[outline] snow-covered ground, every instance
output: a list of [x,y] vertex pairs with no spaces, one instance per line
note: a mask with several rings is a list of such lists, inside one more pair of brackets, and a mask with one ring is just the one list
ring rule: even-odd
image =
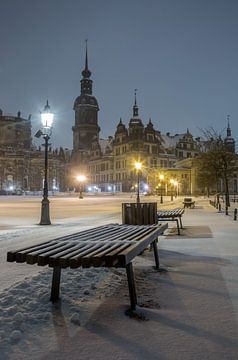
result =
[[[197,199],[195,209],[187,210],[183,218],[184,229],[179,237],[173,229],[160,239],[159,246],[161,263],[169,272],[159,273],[153,270],[153,254],[149,251],[135,259],[135,271],[139,305],[138,312],[144,316],[136,318],[127,318],[124,313],[129,304],[126,278],[124,269],[112,269],[96,268],[71,270],[65,268],[62,273],[61,301],[53,306],[49,301],[52,269],[33,265],[6,263],[6,251],[42,241],[90,227],[112,222],[120,222],[120,213],[108,203],[105,207],[105,212],[90,214],[84,211],[84,216],[57,219],[56,223],[50,226],[40,227],[34,224],[22,223],[12,229],[11,223],[0,231],[1,240],[0,285],[1,294],[0,301],[1,312],[0,319],[0,359],[6,360],[55,359],[109,360],[136,359],[188,360],[193,359],[237,359],[238,347],[238,230],[238,223],[211,207],[206,199]],[[176,207],[179,203],[171,205]]]

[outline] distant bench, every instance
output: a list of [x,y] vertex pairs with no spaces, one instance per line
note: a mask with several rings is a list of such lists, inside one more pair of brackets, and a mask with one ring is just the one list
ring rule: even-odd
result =
[[159,221],[175,221],[177,225],[178,236],[179,234],[180,236],[180,227],[182,230],[182,216],[184,213],[184,209],[182,208],[175,208],[177,209],[167,210],[160,210],[157,212],[158,220]]
[[129,292],[130,298],[131,310],[135,310],[137,302],[132,262],[135,257],[143,252],[149,245],[153,246],[156,269],[160,269],[157,245],[158,236],[162,235],[164,231],[168,228],[168,223],[162,226],[154,225],[145,225],[141,226],[129,225],[110,224],[93,228],[66,236],[63,236],[47,242],[12,251],[7,252],[7,261],[20,263],[35,264],[42,266],[48,265],[49,267],[53,267],[51,294],[50,300],[53,302],[57,301],[59,297],[60,285],[61,269],[69,267],[73,268],[84,267],[82,268],[95,267],[117,267],[126,268]]
[[183,205],[184,203],[184,208],[195,208],[195,201],[193,201],[191,197],[186,197],[185,199],[184,197]]

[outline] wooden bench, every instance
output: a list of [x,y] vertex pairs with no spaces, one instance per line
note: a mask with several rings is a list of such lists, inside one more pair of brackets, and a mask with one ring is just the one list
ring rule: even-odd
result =
[[178,236],[179,234],[180,236],[180,227],[182,230],[182,216],[184,213],[184,209],[182,208],[175,208],[177,209],[167,210],[160,210],[157,212],[158,220],[159,221],[175,221],[177,225]]
[[195,208],[195,201],[191,200],[193,199],[189,197],[190,198],[184,198],[183,205],[184,203],[184,208]]
[[168,227],[168,223],[162,226],[154,225],[147,225],[141,226],[129,225],[110,224],[93,228],[66,236],[60,237],[47,242],[8,252],[7,255],[7,261],[20,263],[35,264],[42,266],[48,265],[53,268],[51,295],[50,299],[53,303],[59,299],[61,269],[69,267],[72,268],[84,267],[82,268],[95,267],[119,267],[126,268],[130,300],[131,310],[135,310],[137,302],[132,262],[135,257],[140,254],[149,246],[153,246],[156,269],[160,271],[159,259],[157,245],[158,236],[162,234]]

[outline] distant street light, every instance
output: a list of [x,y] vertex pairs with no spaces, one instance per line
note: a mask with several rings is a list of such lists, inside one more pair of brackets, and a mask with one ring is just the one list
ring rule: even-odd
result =
[[48,151],[49,141],[52,131],[52,127],[53,123],[54,115],[50,110],[50,107],[47,99],[47,102],[41,114],[42,128],[42,129],[38,131],[35,135],[38,138],[42,136],[44,138],[45,142],[44,147],[45,145],[45,154],[44,179],[43,194],[43,198],[41,204],[41,219],[39,224],[42,225],[51,225],[49,209],[48,188]]
[[135,168],[137,172],[137,202],[139,205],[140,201],[140,188],[139,190],[140,182],[140,174],[142,166],[142,163],[138,162],[135,162]]
[[79,183],[79,198],[82,199],[83,199],[83,184],[86,180],[86,176],[84,175],[78,175],[76,178]]
[[162,186],[164,179],[164,175],[162,174],[160,174],[159,177],[161,183],[160,186],[161,184],[160,189],[160,202],[162,205],[163,201]]

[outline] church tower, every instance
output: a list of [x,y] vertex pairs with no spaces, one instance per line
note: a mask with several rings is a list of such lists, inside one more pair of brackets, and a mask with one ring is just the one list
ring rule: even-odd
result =
[[97,100],[92,94],[92,87],[93,81],[89,78],[91,77],[91,73],[88,67],[88,63],[87,44],[86,45],[85,67],[82,72],[81,87],[81,94],[76,99],[74,103],[75,119],[75,124],[72,128],[73,134],[73,143],[72,162],[82,164],[86,162],[90,152],[92,143],[99,140],[99,136],[100,128],[98,125],[98,114],[99,108]]
[[229,151],[233,153],[235,153],[235,141],[233,137],[232,137],[230,125],[230,115],[227,115],[227,135],[225,139],[224,140],[226,146],[228,150]]

